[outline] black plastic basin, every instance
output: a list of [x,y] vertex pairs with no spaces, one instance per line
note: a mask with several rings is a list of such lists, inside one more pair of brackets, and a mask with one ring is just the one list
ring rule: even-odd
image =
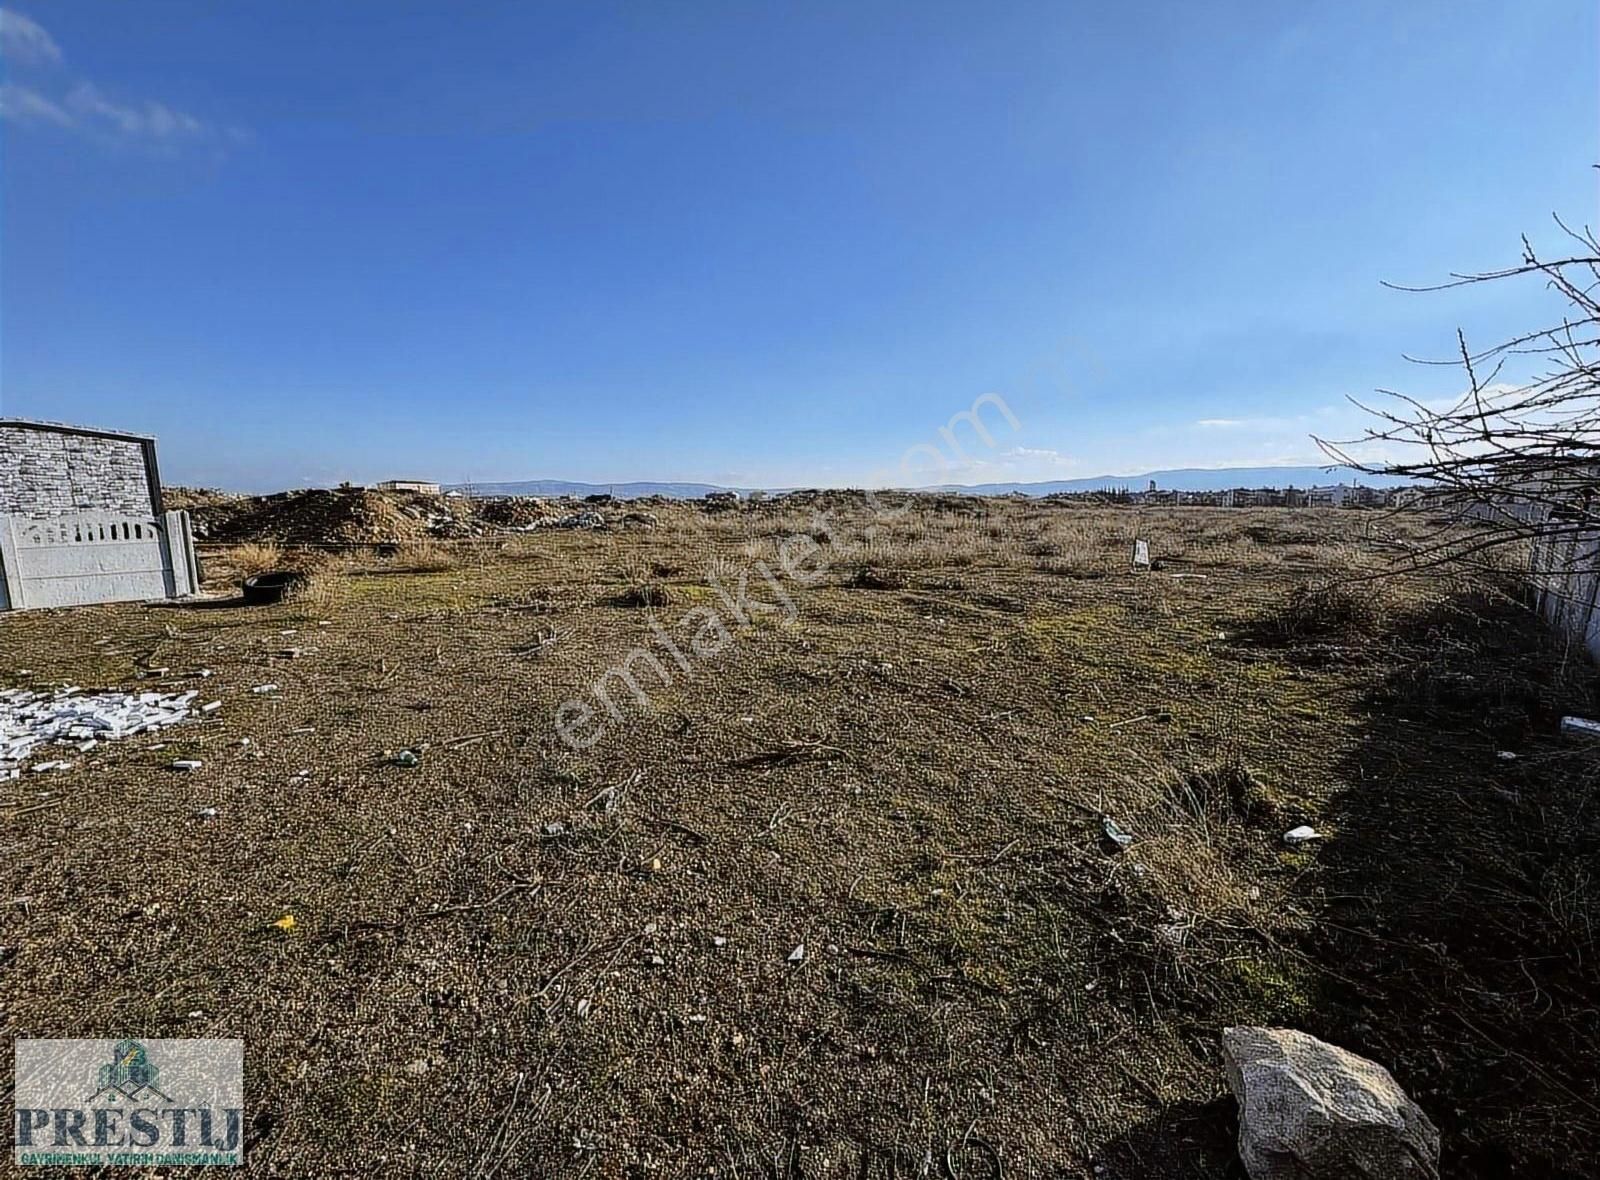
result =
[[251,605],[266,605],[280,602],[288,590],[303,580],[306,575],[299,571],[270,571],[245,578],[242,583],[242,590],[245,603]]

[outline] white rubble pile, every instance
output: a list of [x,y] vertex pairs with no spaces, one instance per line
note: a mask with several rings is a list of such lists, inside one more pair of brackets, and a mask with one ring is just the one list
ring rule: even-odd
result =
[[49,694],[17,689],[0,689],[0,778],[14,777],[39,747],[55,743],[73,744],[81,750],[93,748],[93,743],[158,730],[189,718],[198,689],[178,694],[109,692],[84,695],[74,686]]

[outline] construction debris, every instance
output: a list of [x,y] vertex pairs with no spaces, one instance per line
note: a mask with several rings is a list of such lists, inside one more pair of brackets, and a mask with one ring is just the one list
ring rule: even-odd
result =
[[1560,726],[1562,734],[1588,737],[1600,737],[1600,722],[1574,716],[1564,716],[1561,720]]
[[1309,825],[1300,825],[1286,832],[1284,836],[1285,842],[1294,845],[1301,844],[1321,838],[1321,834]]
[[[92,748],[90,742],[115,739],[158,730],[190,718],[192,701],[199,694],[193,690],[180,694],[110,692],[84,695],[74,686],[49,694],[17,689],[0,690],[0,773],[24,765],[39,747],[54,743],[73,744],[79,749]],[[64,769],[71,763],[51,762],[36,765],[34,769]]]
[[1104,817],[1102,826],[1105,836],[1119,846],[1123,848],[1132,844],[1134,837],[1125,831],[1111,817]]

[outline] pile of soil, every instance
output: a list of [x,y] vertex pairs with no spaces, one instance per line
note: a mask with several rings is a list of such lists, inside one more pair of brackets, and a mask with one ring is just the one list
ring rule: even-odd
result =
[[258,497],[194,498],[184,505],[190,511],[194,532],[198,539],[222,543],[269,542],[302,544],[399,542],[421,540],[444,533],[433,529],[452,527],[455,519],[446,513],[437,514],[439,521],[417,505],[398,503],[398,498],[359,488],[297,490]]
[[552,514],[544,502],[526,497],[503,497],[474,501],[478,518],[484,523],[498,528],[521,529],[538,523]]
[[582,508],[569,501],[553,501],[522,497],[480,499],[419,493],[383,492],[357,487],[294,490],[262,496],[245,496],[213,490],[176,487],[163,490],[167,508],[189,510],[196,538],[219,544],[266,542],[296,545],[353,545],[470,538],[552,524]]

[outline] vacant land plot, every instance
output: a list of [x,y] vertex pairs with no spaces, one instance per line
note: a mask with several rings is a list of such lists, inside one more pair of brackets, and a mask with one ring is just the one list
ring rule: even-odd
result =
[[[1233,1116],[1218,1071],[1218,1034],[1228,1023],[1292,1024],[1385,1063],[1443,1130],[1448,1175],[1593,1175],[1600,1167],[1595,758],[1557,739],[1559,715],[1597,709],[1590,670],[1563,656],[1514,599],[1436,574],[1353,582],[1404,552],[1404,526],[1360,513],[1092,510],[1048,502],[922,501],[901,512],[838,497],[709,514],[684,506],[629,532],[543,532],[510,541],[326,566],[299,600],[278,606],[117,606],[0,617],[0,685],[199,687],[224,705],[202,721],[92,750],[70,768],[0,784],[0,1071],[10,1081],[10,1036],[232,1036],[246,1039],[249,1159],[273,1175],[1229,1176]],[[1129,568],[1134,535],[1149,539],[1157,569]],[[1303,823],[1326,838],[1290,847],[1283,833]]]

